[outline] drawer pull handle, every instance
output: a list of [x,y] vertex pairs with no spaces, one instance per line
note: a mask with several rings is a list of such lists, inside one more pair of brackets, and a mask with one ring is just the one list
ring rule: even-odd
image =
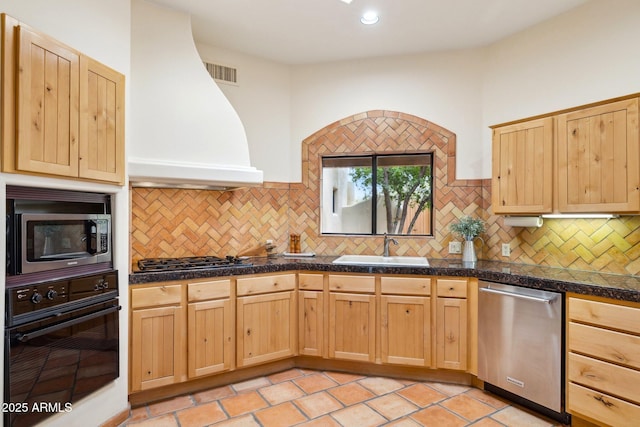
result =
[[599,395],[601,396],[594,396],[594,398],[595,400],[600,402],[607,407],[610,407],[615,406],[614,403],[611,402],[603,398],[603,396]]

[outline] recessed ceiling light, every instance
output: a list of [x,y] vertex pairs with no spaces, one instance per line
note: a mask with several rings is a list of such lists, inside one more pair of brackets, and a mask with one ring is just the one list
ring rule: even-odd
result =
[[371,25],[375,24],[379,21],[379,17],[376,11],[368,11],[363,14],[363,15],[360,20],[363,24],[367,25]]
[[340,0],[343,2],[347,4],[349,4],[353,1],[351,0]]

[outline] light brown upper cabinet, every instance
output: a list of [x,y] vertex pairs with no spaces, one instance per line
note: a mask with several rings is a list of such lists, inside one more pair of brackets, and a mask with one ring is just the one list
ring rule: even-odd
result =
[[501,125],[493,126],[492,210],[496,214],[539,214],[555,212],[564,213],[640,213],[640,167],[639,102],[638,93],[623,97],[547,114],[536,118]]
[[640,173],[639,169],[640,157],[638,123],[638,98],[633,98],[562,114],[557,117],[558,129],[557,149],[558,155],[558,207],[561,212],[636,212],[640,210]]
[[2,171],[9,172],[86,179],[120,184],[124,184],[124,76],[106,66],[55,40],[28,27],[8,16],[2,15],[3,76],[2,87]]
[[492,206],[495,214],[546,213],[552,212],[553,158],[553,119],[549,117],[542,119],[528,121],[497,128],[493,130],[493,141],[492,145],[493,157]]

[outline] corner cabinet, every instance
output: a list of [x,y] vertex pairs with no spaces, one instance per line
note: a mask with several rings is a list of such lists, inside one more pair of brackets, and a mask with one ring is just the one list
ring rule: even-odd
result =
[[282,274],[242,278],[237,278],[237,366],[241,367],[254,365],[292,356],[296,354],[297,315],[295,294],[296,274]]
[[494,129],[492,146],[493,158],[492,202],[493,212],[497,214],[546,213],[552,212],[553,164],[553,119],[548,118],[523,122]]
[[558,207],[561,212],[635,212],[640,211],[640,151],[638,97],[579,110],[559,115],[557,120],[558,126],[557,150],[558,154]]
[[124,76],[74,49],[32,29],[7,15],[2,15],[2,76],[2,172],[23,173],[71,178],[78,178],[120,184],[124,184]]
[[299,330],[298,339],[298,347],[300,355],[314,356],[324,356],[325,351],[324,340],[324,326],[325,320],[324,299],[324,274],[304,273],[298,275],[298,325]]
[[184,311],[182,305],[182,286],[178,284],[167,284],[131,289],[130,298],[131,307],[130,342],[130,392],[136,392],[180,382],[184,379],[184,356],[186,345],[184,326]]

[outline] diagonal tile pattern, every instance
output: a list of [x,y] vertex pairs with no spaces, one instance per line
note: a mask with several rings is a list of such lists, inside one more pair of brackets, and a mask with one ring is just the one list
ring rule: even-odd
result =
[[[274,427],[304,426],[341,427],[381,426],[414,427],[424,426],[547,427],[560,425],[539,415],[522,409],[494,395],[471,387],[440,383],[418,382],[377,377],[369,377],[326,371],[322,372],[300,369],[292,369],[269,376],[246,382],[204,391],[133,409],[130,418],[119,427],[158,427],[251,426]],[[305,379],[322,383],[321,391],[304,392],[297,384]]]

